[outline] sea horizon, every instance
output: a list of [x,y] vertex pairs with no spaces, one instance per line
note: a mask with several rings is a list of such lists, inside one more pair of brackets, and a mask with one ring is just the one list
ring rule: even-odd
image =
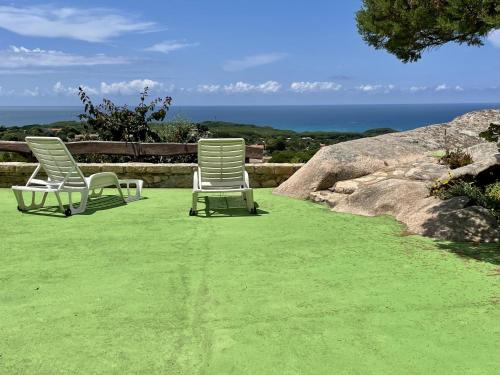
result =
[[[376,128],[392,128],[399,131],[408,130],[427,125],[448,122],[454,118],[465,113],[478,110],[500,108],[500,103],[409,103],[405,104],[316,104],[294,105],[175,105],[170,108],[166,121],[170,121],[176,117],[182,117],[194,122],[213,121],[220,121],[261,126],[269,126],[274,128],[301,131],[363,131]],[[0,106],[0,126],[6,127],[39,124],[48,124],[61,121],[78,121],[78,114],[83,112],[82,106]]]

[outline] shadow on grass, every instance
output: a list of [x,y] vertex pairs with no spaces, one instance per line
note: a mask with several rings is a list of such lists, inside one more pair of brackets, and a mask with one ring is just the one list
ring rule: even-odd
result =
[[496,265],[500,265],[500,244],[496,243],[488,244],[458,243],[450,243],[436,242],[436,245],[441,249],[455,254],[463,258],[479,260],[479,261],[486,262]]
[[252,214],[247,210],[245,201],[239,196],[205,196],[203,197],[199,197],[198,201],[205,203],[205,209],[198,210],[198,216],[205,218],[230,217],[242,217],[247,216],[252,217],[269,214],[267,211],[260,209],[257,202],[254,203],[257,209],[257,214]]
[[[96,198],[89,199],[86,210],[82,213],[78,215],[91,215],[97,212],[115,208],[126,205],[120,197],[116,195],[103,195]],[[44,216],[54,217],[59,218],[65,218],[66,216],[59,209],[59,207],[54,205],[45,207],[35,210],[24,212],[24,214]],[[142,197],[140,200],[147,199],[146,197]]]

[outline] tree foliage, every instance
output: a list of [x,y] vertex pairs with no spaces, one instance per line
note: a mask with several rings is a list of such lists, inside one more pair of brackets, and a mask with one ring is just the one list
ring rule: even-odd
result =
[[498,123],[491,123],[489,127],[486,131],[480,133],[479,136],[486,140],[490,142],[499,142],[500,140],[500,124]]
[[145,142],[152,142],[159,141],[160,137],[151,129],[150,123],[154,121],[164,121],[170,106],[172,98],[168,96],[164,98],[156,98],[147,104],[146,99],[148,95],[148,86],[140,94],[140,102],[135,108],[131,109],[127,106],[121,106],[115,105],[110,99],[103,99],[102,103],[98,105],[94,105],[90,98],[81,86],[79,89],[79,95],[80,99],[84,105],[84,113],[79,115],[80,121],[82,119],[86,132],[96,132],[101,140],[110,141]]
[[183,143],[197,143],[200,138],[205,138],[210,137],[210,133],[207,127],[201,124],[196,124],[184,117],[177,115],[171,120],[165,123],[159,124],[154,126],[154,130],[160,137],[162,142]]
[[483,45],[483,41],[489,32],[500,27],[500,0],[363,0],[363,5],[356,15],[358,30],[366,42],[377,49],[385,49],[396,56],[404,62],[412,62],[417,61],[425,50],[438,47],[449,42],[453,42],[475,46]]

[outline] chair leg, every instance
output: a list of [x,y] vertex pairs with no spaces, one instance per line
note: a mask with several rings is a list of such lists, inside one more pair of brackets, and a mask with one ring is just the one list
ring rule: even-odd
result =
[[193,212],[196,212],[197,210],[198,192],[193,191],[192,196],[192,208],[191,208]]
[[86,209],[89,197],[89,192],[90,191],[86,190],[82,192],[81,193],[81,201],[79,206],[75,213],[81,213],[85,211]]
[[60,211],[64,213],[65,210],[61,200],[59,192],[54,192],[55,195],[58,202],[59,207]]
[[248,190],[244,192],[245,195],[245,199],[248,211],[251,213],[255,213],[255,206],[253,196],[253,190],[251,189]]
[[[127,199],[124,196],[119,182],[117,180],[116,185],[116,187],[120,197],[123,201],[125,203],[127,203]],[[128,189],[128,184],[127,187]]]
[[45,203],[48,193],[44,193],[43,196],[40,206],[41,207],[42,207],[46,204]]
[[23,196],[22,191],[18,190],[13,190],[13,192],[16,198],[18,205],[18,209],[21,211],[26,211],[27,209],[26,205],[25,205]]
[[71,214],[76,214],[83,213],[86,209],[89,197],[89,191],[87,190],[83,190],[85,191],[81,191],[81,200],[79,205],[76,209],[73,205],[72,200],[72,193],[68,193],[69,197],[69,207],[71,211]]
[[18,209],[21,211],[26,211],[34,209],[38,209],[44,207],[46,199],[48,193],[46,192],[43,193],[42,198],[40,203],[36,203],[36,194],[35,192],[31,192],[32,194],[31,198],[31,202],[29,206],[26,205],[24,199],[23,191],[19,190],[13,190],[15,196],[18,204]]

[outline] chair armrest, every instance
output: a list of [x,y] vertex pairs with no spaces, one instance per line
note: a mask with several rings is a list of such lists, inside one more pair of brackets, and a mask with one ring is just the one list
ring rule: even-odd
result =
[[249,177],[249,175],[247,171],[245,169],[244,173],[244,177],[246,188],[250,188]]
[[199,190],[200,189],[199,178],[199,172],[200,171],[196,170],[193,175],[193,191]]

